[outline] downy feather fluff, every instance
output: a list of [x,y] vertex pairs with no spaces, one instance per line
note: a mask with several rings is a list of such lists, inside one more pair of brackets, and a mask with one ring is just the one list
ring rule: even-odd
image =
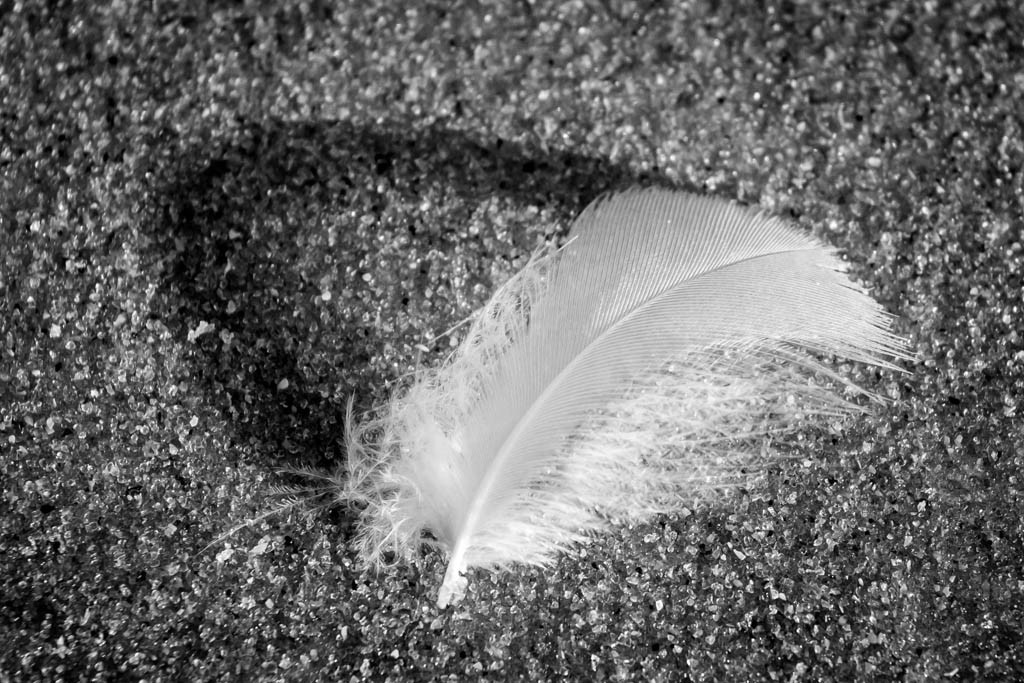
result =
[[824,354],[885,366],[904,355],[902,341],[888,332],[888,317],[872,299],[843,275],[843,265],[827,247],[778,220],[730,202],[659,189],[630,190],[597,200],[576,219],[564,249],[531,262],[499,290],[477,316],[461,347],[439,368],[424,372],[376,418],[350,430],[348,471],[341,498],[364,504],[358,541],[363,557],[374,564],[390,553],[409,558],[424,544],[441,547],[450,559],[437,602],[443,607],[463,595],[468,567],[502,569],[514,564],[544,565],[593,531],[679,509],[703,494],[741,482],[765,440],[794,429],[809,416],[842,415],[857,409],[834,388],[851,386],[817,359]]

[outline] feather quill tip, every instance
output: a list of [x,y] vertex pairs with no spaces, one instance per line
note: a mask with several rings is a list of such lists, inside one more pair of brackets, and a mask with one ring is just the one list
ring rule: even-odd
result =
[[458,568],[450,567],[447,571],[439,591],[436,604],[439,608],[443,609],[460,601],[464,597],[468,584],[468,579],[463,575],[462,570]]
[[844,277],[842,264],[828,248],[779,220],[730,202],[653,188],[628,191],[597,200],[574,221],[568,245],[551,257],[536,259],[501,288],[477,315],[462,345],[446,363],[425,373],[349,440],[349,478],[341,497],[364,504],[358,544],[364,559],[377,564],[389,553],[411,559],[423,544],[446,550],[450,559],[437,600],[441,608],[458,601],[467,589],[467,569],[549,564],[563,550],[619,521],[643,521],[750,478],[747,469],[766,437],[778,440],[813,418],[857,411],[832,385],[853,386],[819,359],[828,355],[888,367],[907,356],[905,342],[889,332],[889,317],[874,300]]

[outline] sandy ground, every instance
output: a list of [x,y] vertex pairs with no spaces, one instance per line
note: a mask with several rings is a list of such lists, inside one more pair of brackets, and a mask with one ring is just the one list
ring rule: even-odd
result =
[[[757,12],[730,2],[399,3],[271,3],[22,3],[0,2],[0,466],[0,680],[798,680],[1024,678],[1024,518],[1022,282],[1024,20],[1017,3],[772,2]],[[441,361],[455,340],[445,331],[472,311],[539,246],[564,234],[574,214],[602,191],[636,184],[668,185],[760,205],[835,245],[919,354],[903,374],[845,365],[842,372],[891,401],[888,407],[835,425],[810,424],[791,447],[797,453],[756,488],[601,538],[549,568],[474,574],[466,601],[443,612],[434,606],[443,556],[373,574],[358,566],[352,547],[354,511],[337,507],[267,517],[219,541],[218,536],[274,506],[274,487],[302,482],[277,473],[281,467],[332,467],[342,461],[345,404],[353,394],[359,411],[381,404],[418,365]]]

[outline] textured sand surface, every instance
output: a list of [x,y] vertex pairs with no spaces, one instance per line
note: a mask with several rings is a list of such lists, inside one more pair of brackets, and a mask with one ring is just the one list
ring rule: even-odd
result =
[[[1024,189],[1024,17],[1017,3],[770,2],[760,11],[727,2],[517,2],[469,4],[274,2],[0,3],[0,680],[796,680],[1024,678],[1024,341],[1021,337]],[[273,507],[280,467],[329,467],[342,459],[344,404],[353,393],[360,411],[381,403],[419,363],[438,362],[456,340],[446,333],[598,193],[639,183],[669,185],[761,205],[836,245],[920,356],[907,375],[844,367],[858,383],[893,400],[890,409],[835,425],[809,425],[791,460],[754,491],[598,540],[550,569],[474,575],[466,602],[443,612],[433,606],[444,558],[372,574],[354,563],[352,511],[337,508],[268,517],[204,549],[228,529]]]

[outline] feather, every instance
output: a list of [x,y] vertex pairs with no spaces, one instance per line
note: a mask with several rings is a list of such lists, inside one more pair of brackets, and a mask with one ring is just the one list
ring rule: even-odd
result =
[[437,602],[442,607],[461,598],[467,569],[549,564],[566,548],[611,525],[673,511],[705,495],[744,482],[766,436],[780,438],[810,417],[847,414],[858,409],[835,386],[852,386],[818,360],[827,355],[889,367],[905,355],[903,342],[888,331],[889,319],[875,301],[845,278],[842,264],[828,248],[779,220],[729,202],[661,189],[634,189],[597,200],[576,219],[565,248],[534,260],[503,286],[479,313],[460,348],[441,367],[424,372],[376,418],[354,428],[349,438],[349,473],[339,496],[364,504],[357,543],[364,559],[378,563],[390,554],[410,559],[423,544],[446,551],[449,562]]

